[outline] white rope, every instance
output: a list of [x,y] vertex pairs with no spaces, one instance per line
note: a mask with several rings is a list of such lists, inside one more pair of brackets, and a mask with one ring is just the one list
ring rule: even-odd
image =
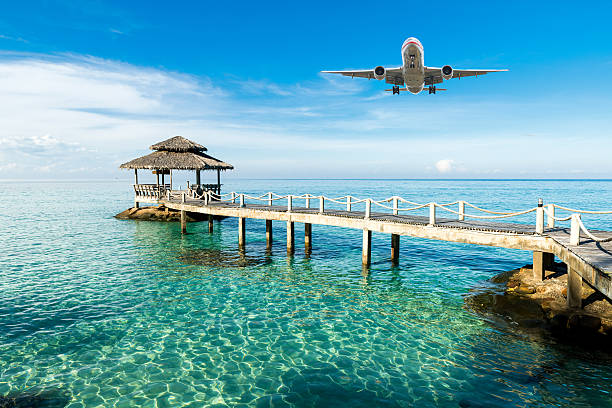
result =
[[[516,212],[507,212],[487,210],[465,201],[462,203],[476,210],[489,214],[493,214],[493,216],[481,215],[475,215],[458,212],[447,207],[460,203],[460,201],[453,201],[455,202],[440,204],[434,202],[433,205],[446,211],[460,216],[477,219],[496,219],[507,218],[527,214],[537,210],[537,208]],[[385,209],[391,210],[399,213],[401,211],[405,212],[412,211],[427,207],[432,203],[422,204],[407,200],[397,196],[393,196],[388,198],[376,201],[369,200],[373,204]],[[323,196],[315,196],[308,193],[297,196],[297,195],[290,196],[294,199],[303,199],[308,200],[317,199],[335,203],[345,205],[350,198],[350,205],[359,204],[368,201],[368,199],[357,199],[349,195],[339,197],[331,198]],[[203,199],[206,194],[220,202],[233,202],[240,197],[240,194],[233,192],[220,195],[211,191],[198,194],[195,190],[191,190],[191,198]],[[280,195],[273,192],[269,192],[258,196],[254,196],[243,194],[244,199],[255,200],[269,202],[288,199],[290,195]],[[576,213],[597,214],[612,214],[612,211],[592,211],[575,209],[552,204],[556,208]],[[568,221],[572,217],[555,217],[545,206],[544,211],[550,219],[557,221]],[[588,232],[581,220],[581,227],[585,233],[592,239],[598,242],[605,242],[612,241],[612,237],[605,239],[598,239]],[[414,206],[406,208],[398,208],[396,203],[404,203]],[[137,191],[142,195],[154,194],[147,189],[143,189],[143,191]],[[384,205],[394,200],[394,206]],[[224,201],[221,197],[228,197],[232,197]],[[175,193],[171,192],[169,196],[174,197]]]
[[590,233],[584,225],[581,219],[582,218],[577,217],[581,230],[590,238],[594,241],[597,242],[603,243],[612,241],[612,237],[606,238],[599,238],[595,237],[592,233]]
[[325,197],[325,199],[335,202],[340,202],[338,201],[344,200],[344,203],[346,203],[347,196],[348,197],[350,196],[346,195],[344,196],[333,198],[329,198]]
[[[372,200],[372,204],[374,204],[382,208],[384,208],[392,210],[394,209],[393,207],[382,204],[381,203],[381,202],[373,201]],[[381,201],[383,202],[387,202],[385,201]]]
[[435,206],[440,208],[444,210],[458,215],[462,215],[465,217],[480,219],[498,219],[511,217],[526,214],[537,210],[537,206],[531,209],[513,213],[508,213],[503,215],[491,216],[482,216],[466,214],[466,213],[462,214],[456,211],[443,207],[436,203],[434,203]]
[[395,198],[400,202],[406,203],[414,206],[418,206],[422,204],[418,203],[404,199],[400,197],[393,197]]
[[544,208],[544,212],[546,213],[548,217],[553,219],[556,221],[567,221],[571,219],[572,217],[571,215],[567,217],[562,218],[556,217],[550,214],[550,213],[546,207],[542,207]]
[[498,212],[484,209],[476,206],[468,202],[465,202],[465,205],[469,206],[473,208],[486,213],[495,214],[501,215],[512,214],[511,212]]
[[442,204],[436,204],[440,207],[445,207],[458,204],[460,202],[458,201],[454,201],[454,202]]
[[[324,197],[324,200],[340,204],[346,204],[346,200],[342,201],[341,202],[342,198],[341,196],[339,199],[337,199]],[[354,203],[352,200],[351,203]],[[346,197],[347,196],[343,197],[346,198]]]
[[564,210],[572,212],[580,213],[593,214],[612,214],[612,211],[596,211],[582,210],[574,209],[557,205],[558,204],[553,204],[554,207]]
[[372,200],[372,203],[378,204],[392,201],[392,200],[397,197],[391,197],[389,198],[376,201]]

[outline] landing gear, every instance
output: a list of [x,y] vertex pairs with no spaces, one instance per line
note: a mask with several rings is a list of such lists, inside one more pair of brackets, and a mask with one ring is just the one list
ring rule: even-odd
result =
[[394,94],[398,94],[399,96],[400,92],[400,87],[398,86],[393,86],[392,89],[392,93]]
[[436,87],[434,85],[430,85],[428,89],[430,95],[431,94],[436,94]]

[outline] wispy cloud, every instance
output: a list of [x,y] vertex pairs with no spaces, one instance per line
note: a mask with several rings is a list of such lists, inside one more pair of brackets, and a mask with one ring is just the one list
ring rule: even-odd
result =
[[[0,163],[5,177],[31,177],[31,168],[59,176],[81,172],[83,177],[118,174],[117,165],[142,153],[153,143],[179,133],[207,145],[211,153],[234,164],[238,170],[233,173],[245,177],[285,176],[296,177],[352,176],[413,177],[431,176],[437,174],[469,176],[488,175],[511,176],[521,169],[536,175],[542,166],[562,174],[565,170],[561,160],[541,166],[541,150],[560,158],[589,151],[588,160],[603,171],[612,170],[604,148],[594,152],[575,140],[577,124],[562,121],[551,126],[535,126],[529,116],[542,116],[549,108],[537,100],[504,103],[454,97],[451,93],[442,97],[412,96],[400,97],[384,94],[382,83],[321,75],[312,80],[288,85],[265,79],[240,81],[235,78],[213,82],[210,78],[138,66],[89,56],[17,54],[0,54],[0,109],[3,113],[3,125],[0,131]],[[592,126],[590,137],[606,137],[604,122],[599,134]],[[469,171],[459,163],[469,163]]]
[[0,34],[0,39],[19,42],[25,43],[29,43],[29,41],[21,37],[16,37]]

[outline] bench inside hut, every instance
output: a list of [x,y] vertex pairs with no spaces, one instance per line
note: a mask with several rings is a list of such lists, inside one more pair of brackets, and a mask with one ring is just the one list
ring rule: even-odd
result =
[[[188,187],[188,192],[197,192],[198,196],[208,191],[216,195],[221,195],[221,187],[220,172],[226,170],[233,170],[233,166],[205,153],[207,148],[181,136],[176,136],[166,140],[150,146],[153,153],[137,158],[121,165],[120,168],[134,169],[135,181],[134,187],[135,195],[135,207],[139,207],[139,203],[157,203],[160,198],[173,193],[172,174],[173,170],[190,170],[195,171],[196,182]],[[153,184],[141,184],[138,180],[138,170],[151,170],[156,176],[157,183]],[[201,171],[216,171],[217,183],[201,184]],[[169,175],[169,183],[166,184],[165,175]]]

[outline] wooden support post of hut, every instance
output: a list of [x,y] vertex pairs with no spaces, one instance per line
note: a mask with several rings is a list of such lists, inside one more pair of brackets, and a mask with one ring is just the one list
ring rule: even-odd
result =
[[391,237],[391,260],[393,263],[397,263],[399,259],[400,240],[400,236],[396,234],[392,234]]
[[137,193],[136,186],[140,185],[139,184],[138,179],[138,171],[135,167],[134,171],[135,177],[135,183],[134,185],[135,191],[134,208],[139,208],[139,202],[137,198]]
[[[207,148],[201,145],[180,136],[176,136],[153,145],[149,148],[155,152],[122,164],[120,168],[135,169],[135,207],[142,203],[158,203],[160,198],[165,196],[167,190],[172,190],[172,170],[195,170],[196,183],[192,186],[197,190],[198,197],[208,190],[216,194],[221,194],[221,188],[220,171],[233,169],[233,166],[206,154]],[[150,169],[156,176],[156,184],[139,184],[137,169]],[[216,183],[201,184],[201,170],[217,171]],[[170,178],[170,184],[166,186],[164,177],[167,173]],[[149,194],[152,190],[156,194]]]
[[290,221],[287,221],[287,253],[291,255],[292,254],[294,253],[294,222]]
[[304,240],[306,253],[307,253],[311,252],[312,248],[312,224],[310,223],[305,223],[304,225],[305,233]]
[[272,247],[273,237],[272,224],[272,220],[266,220],[266,245],[267,249],[271,249]]

